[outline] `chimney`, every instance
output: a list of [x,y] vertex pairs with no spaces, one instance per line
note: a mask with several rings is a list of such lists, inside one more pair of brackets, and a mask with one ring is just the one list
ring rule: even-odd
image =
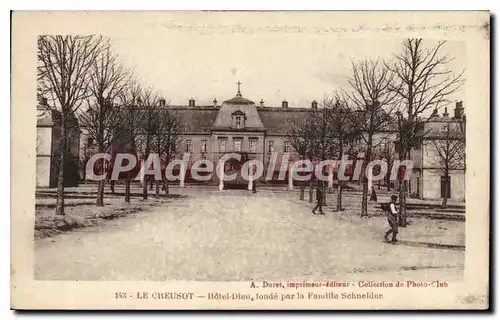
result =
[[443,118],[448,118],[449,114],[447,111],[447,107],[445,107],[445,110],[443,114]]
[[317,106],[318,104],[316,100],[313,100],[311,104],[312,109],[317,109]]
[[432,113],[431,118],[435,118],[438,117],[438,112],[436,108],[435,108]]
[[461,119],[463,117],[463,113],[464,109],[463,106],[463,102],[461,101],[457,101],[456,104],[454,111],[454,118],[457,119]]
[[283,100],[282,103],[282,108],[288,108],[288,102],[285,100]]
[[264,107],[264,102],[262,98],[260,101],[260,107]]
[[216,107],[217,107],[217,101],[215,97],[213,101],[213,106]]
[[192,97],[189,101],[189,107],[194,107],[195,105],[195,101]]
[[164,100],[163,98],[159,100],[159,106],[161,107],[165,107],[166,103],[165,98]]

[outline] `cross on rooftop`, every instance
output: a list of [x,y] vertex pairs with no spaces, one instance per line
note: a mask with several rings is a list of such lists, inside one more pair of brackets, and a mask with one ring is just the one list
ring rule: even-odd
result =
[[239,81],[237,83],[238,87],[237,96],[241,97],[242,96],[240,91],[240,87],[242,83]]

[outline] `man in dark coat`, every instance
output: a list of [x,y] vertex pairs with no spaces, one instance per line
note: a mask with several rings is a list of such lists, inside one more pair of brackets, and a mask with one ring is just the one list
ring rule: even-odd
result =
[[322,212],[323,198],[323,194],[322,189],[320,185],[317,185],[316,190],[316,196],[317,204],[313,210],[312,211],[313,214],[316,214],[316,210],[320,209],[319,210],[319,214],[324,215],[323,210]]
[[396,237],[398,232],[397,212],[396,207],[397,196],[396,195],[392,195],[391,197],[391,201],[387,209],[388,211],[388,222],[390,226],[390,228],[385,234],[384,238],[388,243],[389,241],[388,237],[391,233],[392,234],[392,238],[391,243],[396,243],[397,241]]

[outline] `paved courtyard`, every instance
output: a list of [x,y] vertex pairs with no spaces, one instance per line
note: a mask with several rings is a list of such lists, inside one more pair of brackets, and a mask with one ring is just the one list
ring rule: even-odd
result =
[[377,273],[398,274],[417,270],[420,275],[459,275],[463,271],[464,251],[427,247],[419,244],[431,241],[455,245],[464,245],[464,227],[462,222],[415,219],[408,228],[401,229],[400,238],[404,242],[398,246],[382,243],[382,236],[387,227],[385,217],[360,218],[357,213],[347,210],[341,213],[335,213],[328,207],[326,216],[315,216],[311,214],[312,204],[289,196],[273,196],[263,193],[254,195],[243,189],[211,193],[189,192],[188,197],[183,199],[172,199],[149,212],[143,212],[107,222],[104,226],[87,228],[36,241],[35,252],[35,278],[56,280],[199,280],[221,281],[330,279],[343,275],[373,274]]

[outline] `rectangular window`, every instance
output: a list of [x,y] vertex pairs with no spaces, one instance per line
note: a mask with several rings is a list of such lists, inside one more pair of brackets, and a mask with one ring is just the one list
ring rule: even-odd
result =
[[89,137],[88,139],[87,137],[87,146],[91,146],[95,143],[94,142],[93,138]]
[[257,139],[250,139],[249,142],[249,146],[250,152],[256,152]]
[[284,152],[288,152],[291,150],[289,150],[290,148],[289,141],[284,141]]
[[239,152],[241,151],[241,147],[242,141],[241,139],[235,139],[234,142],[234,151]]
[[192,150],[192,142],[189,138],[187,141],[186,139],[186,152],[191,152]]
[[269,147],[268,151],[270,152],[274,152],[274,141],[269,141]]
[[236,128],[241,128],[241,116],[236,116],[236,120],[235,118],[236,124]]
[[207,152],[207,140],[202,140],[201,143],[201,152]]
[[227,140],[225,139],[219,139],[219,152],[226,152],[226,144]]

